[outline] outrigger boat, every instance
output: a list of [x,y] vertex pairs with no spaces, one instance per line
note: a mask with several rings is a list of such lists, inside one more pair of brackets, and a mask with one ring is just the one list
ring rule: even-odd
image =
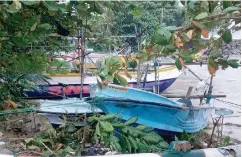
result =
[[199,106],[188,106],[185,104],[173,101],[165,97],[149,92],[138,89],[109,84],[105,87],[103,89],[99,89],[96,84],[90,88],[91,97],[87,98],[86,97],[86,101],[90,101],[98,99],[99,101],[95,102],[97,107],[101,109],[104,113],[108,114],[109,113],[122,114],[122,119],[127,120],[133,117],[138,117],[137,123],[140,124],[146,125],[153,128],[158,129],[162,131],[174,133],[180,133],[184,131],[189,133],[193,133],[198,131],[206,127],[208,122],[208,118],[214,108],[207,105]]

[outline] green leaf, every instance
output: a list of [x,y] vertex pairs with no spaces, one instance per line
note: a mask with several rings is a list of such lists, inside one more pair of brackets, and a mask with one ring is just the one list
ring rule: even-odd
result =
[[102,85],[100,81],[99,80],[98,78],[97,81],[97,82],[99,89],[102,89]]
[[58,6],[56,2],[52,1],[44,1],[44,5],[48,8],[49,11],[58,11]]
[[225,43],[230,43],[232,40],[232,34],[230,30],[228,29],[224,31],[222,35],[222,39],[223,39]]
[[75,124],[73,123],[69,123],[67,126],[67,132],[71,132],[69,133],[74,132],[76,131],[76,129]]
[[28,45],[28,41],[25,40],[27,39],[20,37],[16,36],[13,38],[13,42],[19,47],[23,47]]
[[26,147],[31,150],[35,150],[40,148],[39,147],[33,145]]
[[138,146],[135,140],[132,136],[128,136],[128,139],[132,148],[135,150],[139,149],[138,148]]
[[122,150],[120,144],[118,143],[118,139],[114,136],[112,136],[114,135],[110,136],[110,142],[114,149],[118,152],[120,152]]
[[122,123],[112,123],[112,126],[118,128],[125,128],[123,127],[127,126]]
[[191,55],[178,54],[180,55],[178,56],[181,56],[184,60],[186,62],[193,62],[193,59]]
[[8,32],[2,31],[0,33],[0,37],[3,37],[8,35]]
[[141,133],[141,131],[140,131],[135,128],[131,126],[128,126],[128,133],[127,134],[133,137],[138,137]]
[[213,59],[210,57],[209,56],[208,63],[208,64],[212,66],[213,67],[215,67],[215,63]]
[[109,72],[110,71],[106,68],[102,69],[102,70],[100,74],[104,76],[106,76]]
[[100,122],[100,126],[105,130],[103,131],[109,132],[113,132],[114,129],[111,123],[106,121],[98,121]]
[[157,144],[161,141],[164,141],[163,138],[154,132],[153,132],[146,134],[143,138],[147,143],[152,144]]
[[129,60],[128,63],[129,67],[134,69],[134,67],[135,69],[137,65],[137,61],[135,60]]
[[100,136],[100,123],[99,121],[96,125],[95,134],[96,135]]
[[224,138],[224,142],[227,146],[229,144],[231,139],[229,138],[231,137],[227,136]]
[[175,26],[168,26],[164,28],[168,30],[171,32],[173,32],[177,30],[177,27]]
[[94,2],[94,11],[99,14],[102,14],[104,11],[103,7],[101,3],[102,2]]
[[136,128],[142,131],[146,132],[150,132],[154,129],[145,125],[138,125]]
[[204,13],[201,13],[195,17],[196,20],[200,20],[205,18],[209,15],[208,14],[207,12],[202,12]]
[[121,85],[126,86],[128,85],[128,83],[126,79],[121,76],[117,74],[115,76],[120,83]]
[[235,59],[231,59],[227,61],[228,65],[233,68],[237,68],[241,65],[237,62],[239,61]]
[[106,114],[108,115],[104,115],[99,118],[99,120],[104,120],[102,121],[111,120],[115,118],[115,114]]
[[168,53],[168,54],[172,53],[176,51],[176,47],[172,45],[167,45],[165,48]]
[[155,32],[151,39],[151,43],[155,43],[159,45],[168,45],[169,41],[171,37],[171,32],[166,28],[161,29],[159,32]]
[[126,149],[127,148],[129,153],[131,153],[132,148],[131,145],[130,141],[125,137],[124,137],[126,145]]
[[225,9],[231,6],[231,1],[226,1],[228,0],[222,2],[223,4],[223,9]]
[[224,13],[229,13],[235,11],[240,10],[240,8],[234,6],[230,6],[232,7],[229,7],[223,10]]
[[[163,149],[168,149],[169,145],[167,142],[163,141],[159,143],[159,147]],[[176,137],[176,136],[175,135],[175,137]]]
[[182,65],[179,59],[177,58],[175,62],[175,64],[178,70],[181,70],[182,69]]
[[34,31],[36,29],[37,25],[37,23],[34,23],[30,29],[30,31]]
[[119,80],[115,77],[114,76],[113,82],[114,84],[119,85],[120,85],[120,84]]
[[193,40],[193,43],[195,47],[197,50],[202,49],[203,49],[207,48],[207,42],[204,40]]
[[139,7],[135,7],[131,12],[132,15],[137,17],[142,16],[143,12],[143,9]]
[[43,28],[47,30],[51,28],[50,24],[46,23],[42,24],[41,25],[40,23],[39,28]]
[[31,6],[32,5],[39,4],[40,1],[38,0],[21,0],[21,1],[23,4]]
[[123,124],[128,125],[135,123],[138,119],[138,117],[133,117],[129,119]]

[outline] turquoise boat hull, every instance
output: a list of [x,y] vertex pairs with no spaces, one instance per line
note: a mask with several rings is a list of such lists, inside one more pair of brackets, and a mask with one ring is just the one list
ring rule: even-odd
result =
[[101,109],[105,114],[112,113],[121,114],[124,120],[128,120],[129,118],[137,116],[138,118],[137,123],[149,126],[153,128],[162,130],[170,132],[180,133],[184,131],[189,133],[193,133],[198,131],[206,127],[208,120],[210,114],[214,108],[212,107],[189,107],[156,94],[133,88],[128,88],[120,86],[114,85],[107,85],[104,89],[100,90],[95,86],[91,87],[90,94],[91,92],[91,97],[86,100],[99,100],[95,102],[97,107]]

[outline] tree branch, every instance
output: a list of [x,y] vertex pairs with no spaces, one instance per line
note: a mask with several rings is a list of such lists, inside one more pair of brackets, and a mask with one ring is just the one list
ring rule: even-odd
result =
[[[193,20],[199,22],[204,22],[202,21],[210,22],[210,21],[205,21],[208,20],[212,20],[216,19],[218,22],[218,20],[227,19],[240,19],[241,17],[242,16],[228,17],[224,17],[229,13],[219,13],[219,14],[208,16],[206,18],[199,20]],[[191,23],[185,26],[181,27],[180,27],[175,31],[180,31],[182,32],[192,28],[196,27],[192,22]]]

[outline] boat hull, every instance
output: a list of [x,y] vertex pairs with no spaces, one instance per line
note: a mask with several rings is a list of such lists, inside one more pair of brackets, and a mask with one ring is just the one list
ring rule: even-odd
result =
[[109,114],[109,113],[122,114],[122,119],[127,120],[133,117],[138,117],[137,123],[140,124],[146,125],[161,131],[162,132],[166,132],[172,134],[180,133],[184,131],[190,133],[197,132],[207,126],[208,118],[214,108],[208,107],[192,107],[194,108],[184,107],[171,106],[163,105],[158,103],[154,103],[134,101],[122,99],[108,99],[104,98],[95,105],[101,109],[104,113]]
[[[184,104],[180,103],[159,95],[153,93],[138,89],[133,88],[114,85],[108,85],[101,89],[94,85],[90,89],[91,97],[85,99],[91,103],[95,103],[97,107],[101,109],[104,113],[108,114],[110,113],[121,114],[123,119],[127,120],[133,117],[138,117],[137,123],[140,124],[146,125],[153,128],[170,132],[180,133],[186,131],[184,132],[192,133],[196,132],[206,127],[208,120],[209,115],[214,108],[209,106],[205,106],[194,107],[196,106],[189,107]],[[100,100],[96,101],[93,100]]]
[[[56,84],[51,84],[49,85],[38,85],[39,90],[31,91],[26,91],[27,98],[34,99],[34,98],[43,99],[62,99],[63,97],[63,91],[65,95],[65,96],[71,98],[76,97],[80,97],[80,84],[70,84],[66,87],[62,86],[64,85]],[[159,83],[159,91],[162,92],[166,90],[169,87],[175,82],[177,78],[170,78],[172,79],[160,80]],[[155,81],[151,81],[144,83],[145,82],[141,82],[141,88],[147,88],[152,89],[155,84]],[[90,85],[88,84],[84,84],[82,94],[83,97],[87,97],[90,96],[89,89]],[[135,87],[137,86],[137,82],[129,82],[129,87]]]

